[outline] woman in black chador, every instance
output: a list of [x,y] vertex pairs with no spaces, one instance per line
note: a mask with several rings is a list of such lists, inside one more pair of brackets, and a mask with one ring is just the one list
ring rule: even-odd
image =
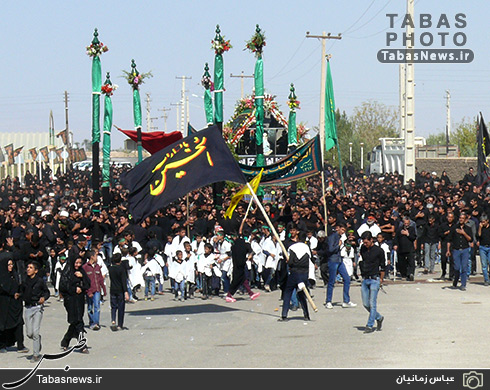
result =
[[[68,329],[61,342],[61,346],[64,350],[68,349],[71,339],[78,339],[80,333],[85,333],[83,318],[84,317],[85,301],[86,292],[90,286],[90,280],[82,266],[83,262],[81,258],[77,257],[66,266],[63,272],[60,282],[60,291],[63,295],[65,308],[67,312],[67,320],[69,324]],[[86,347],[80,352],[88,354],[88,348]]]
[[18,275],[14,268],[14,262],[11,252],[2,251],[0,254],[0,353],[7,352],[6,348],[17,343],[17,350],[20,352],[29,352],[24,345],[23,327],[24,323],[23,318],[23,302],[19,295],[20,288]]

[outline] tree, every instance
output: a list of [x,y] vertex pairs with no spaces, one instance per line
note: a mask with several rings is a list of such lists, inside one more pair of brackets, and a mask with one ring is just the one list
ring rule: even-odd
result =
[[352,117],[349,124],[352,128],[352,135],[348,138],[344,140],[341,149],[345,147],[348,152],[348,143],[353,142],[353,159],[355,167],[360,165],[360,143],[364,142],[364,161],[367,162],[366,154],[379,144],[379,138],[385,138],[398,137],[397,125],[398,121],[398,113],[397,109],[375,101],[369,100],[354,108]]
[[451,144],[457,145],[459,149],[460,155],[463,157],[477,157],[477,121],[476,117],[472,119],[464,117],[460,123],[456,126],[456,130],[450,134],[450,140]]
[[443,132],[436,134],[431,134],[427,137],[426,142],[426,144],[431,146],[440,145],[446,145],[446,134]]

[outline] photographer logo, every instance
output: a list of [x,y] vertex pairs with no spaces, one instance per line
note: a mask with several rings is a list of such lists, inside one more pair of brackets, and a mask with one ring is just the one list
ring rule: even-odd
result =
[[466,387],[470,389],[476,389],[482,387],[483,387],[483,375],[482,373],[478,373],[475,371],[471,371],[467,373],[463,373],[463,387]]

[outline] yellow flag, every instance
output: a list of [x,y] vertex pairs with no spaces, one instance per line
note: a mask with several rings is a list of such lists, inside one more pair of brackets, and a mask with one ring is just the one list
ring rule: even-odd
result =
[[[228,208],[225,213],[225,218],[231,218],[232,215],[235,208],[245,195],[251,194],[248,186],[244,186],[241,190],[232,197],[230,204]],[[252,179],[249,183],[253,189],[254,192],[256,193],[259,186],[263,170],[263,167],[259,174]]]

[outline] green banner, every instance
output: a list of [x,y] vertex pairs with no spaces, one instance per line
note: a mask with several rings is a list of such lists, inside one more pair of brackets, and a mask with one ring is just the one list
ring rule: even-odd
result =
[[325,94],[325,150],[327,151],[337,145],[337,132],[336,127],[335,108],[335,104],[332,78],[330,68],[330,64],[327,60],[327,72]]
[[210,89],[205,89],[204,98],[204,103],[207,125],[209,125],[213,124],[213,108],[212,95]]
[[248,182],[251,180],[264,168],[260,184],[265,186],[270,185],[283,184],[290,183],[297,180],[314,175],[320,172],[322,166],[321,155],[321,143],[318,135],[306,143],[287,156],[275,163],[262,167],[250,166],[239,164],[239,165]]
[[[136,131],[141,133],[142,116],[141,107],[141,103],[139,91],[137,88],[133,88],[133,113],[135,129]],[[141,142],[137,142],[138,164],[143,160],[143,152]]]
[[142,113],[140,96],[139,91],[138,89],[133,89],[133,111],[134,123],[135,129],[142,126]]
[[92,143],[96,143],[100,142],[100,95],[94,93],[92,96],[92,101],[93,99],[92,106]]
[[264,93],[263,70],[263,61],[260,55],[256,61],[254,77],[255,95],[255,107],[256,111],[255,115],[256,119],[256,128],[255,135],[257,150],[257,157],[256,166],[260,167],[264,166],[265,162],[263,152],[264,119]]
[[113,115],[113,111],[112,102],[110,96],[106,95],[104,103],[104,116],[103,139],[103,156],[102,179],[102,187],[110,187],[110,164],[111,142],[111,132]]
[[92,83],[93,101],[92,108],[93,106],[92,119],[92,143],[100,142],[100,94],[102,83],[101,62],[99,56],[94,56],[92,63]]
[[288,127],[288,147],[293,147],[297,145],[298,144],[297,139],[296,115],[296,110],[291,110],[289,114]]
[[215,110],[215,123],[223,123],[223,101],[224,79],[224,69],[223,58],[221,54],[215,54],[214,72],[214,76]]

